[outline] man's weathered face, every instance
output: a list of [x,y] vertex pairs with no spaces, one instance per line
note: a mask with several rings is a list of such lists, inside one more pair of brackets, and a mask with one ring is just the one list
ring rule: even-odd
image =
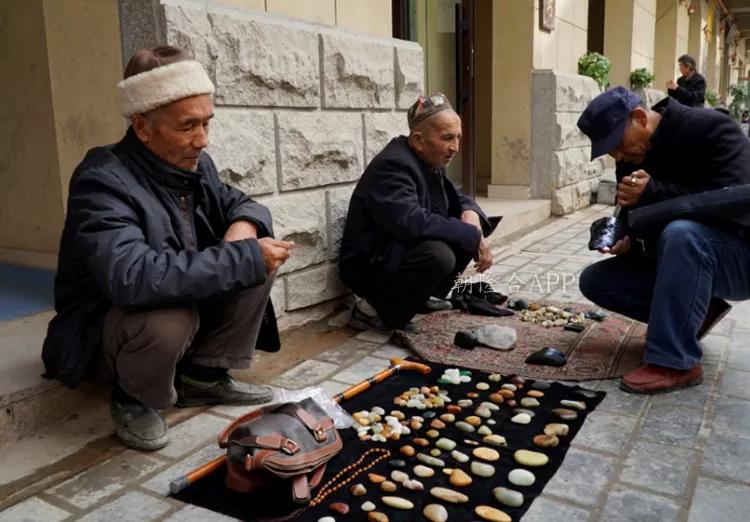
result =
[[432,116],[423,122],[414,129],[411,142],[414,149],[423,161],[432,167],[444,167],[448,165],[460,148],[460,140],[462,136],[460,117],[453,110],[445,110]]
[[645,110],[638,108],[632,113],[629,121],[624,131],[622,140],[617,148],[609,152],[609,155],[613,157],[616,161],[622,161],[637,165],[643,162],[646,154],[650,147],[650,139],[654,130],[649,125],[647,114]]
[[678,62],[679,69],[682,76],[686,76],[691,72],[691,68],[681,62]]
[[164,160],[187,170],[196,170],[199,157],[203,149],[208,146],[208,138],[209,122],[213,115],[213,104],[209,95],[199,95],[180,100],[155,110],[145,115],[134,115],[131,121],[137,135],[147,148]]

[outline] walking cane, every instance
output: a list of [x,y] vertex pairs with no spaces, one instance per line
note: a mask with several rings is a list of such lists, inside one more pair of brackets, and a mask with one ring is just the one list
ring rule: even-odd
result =
[[[357,395],[377,384],[382,382],[400,371],[416,371],[425,375],[431,373],[431,368],[424,364],[412,361],[409,361],[398,358],[392,358],[388,368],[334,396],[333,399],[336,403],[340,403]],[[209,475],[223,466],[226,461],[226,455],[222,455],[186,474],[169,482],[169,487],[171,494],[176,494],[182,491],[195,482]]]

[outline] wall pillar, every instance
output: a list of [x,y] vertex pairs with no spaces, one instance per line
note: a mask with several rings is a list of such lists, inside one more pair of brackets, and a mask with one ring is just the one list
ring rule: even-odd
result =
[[702,28],[706,25],[707,11],[707,7],[703,1],[694,2],[695,8],[695,12],[689,16],[688,31],[688,52],[696,61],[697,71],[705,76],[708,48]]
[[630,72],[637,68],[644,67],[653,72],[654,66],[654,44],[655,34],[656,0],[610,0],[605,5],[604,54],[612,61],[612,68],[609,76],[610,86],[621,85],[629,87],[629,80]]
[[121,65],[116,0],[30,0],[22,2],[5,3],[0,6],[0,57],[5,69],[0,84],[4,96],[0,106],[0,177],[0,261],[54,268],[65,213],[68,185],[73,170],[89,148],[114,142],[122,136],[124,124],[117,108],[115,86],[121,75]]
[[491,183],[488,187],[488,197],[494,198],[527,199],[529,190],[529,174],[531,111],[534,28],[534,1],[515,1],[498,4],[492,11],[493,40],[492,51],[492,163]]
[[676,80],[680,75],[677,59],[688,51],[689,29],[689,18],[685,7],[678,4],[677,0],[658,0],[657,5],[655,49],[655,65],[654,69],[655,77],[654,83],[657,88],[663,89],[669,80]]

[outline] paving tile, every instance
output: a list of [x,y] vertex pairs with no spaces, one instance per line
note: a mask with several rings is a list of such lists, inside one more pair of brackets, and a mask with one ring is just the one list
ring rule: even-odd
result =
[[704,367],[704,381],[701,385],[662,394],[652,396],[651,401],[652,405],[669,403],[698,408],[704,408],[708,402],[712,387],[711,383],[713,379],[711,376],[716,367],[715,365],[710,367]]
[[173,514],[164,520],[164,522],[228,522],[238,520],[210,510],[204,509],[194,505],[188,505]]
[[318,383],[326,379],[339,370],[340,366],[330,363],[313,360],[306,360],[288,370],[274,380],[274,385],[286,388],[297,389],[314,384]]
[[729,369],[750,372],[750,350],[746,349],[731,348],[729,352],[726,367]]
[[161,495],[165,496],[169,494],[169,484],[171,480],[176,479],[188,473],[219,456],[224,455],[225,451],[220,448],[214,443],[202,449],[164,470],[143,484],[142,487]]
[[695,447],[704,415],[703,409],[684,407],[669,403],[651,404],[641,432],[641,437],[665,444],[674,444],[685,447]]
[[626,441],[635,428],[637,421],[636,417],[611,414],[597,410],[587,416],[585,423],[573,441],[573,445],[587,447],[618,454],[623,452]]
[[316,360],[322,361],[342,366],[348,366],[370,354],[377,345],[374,343],[356,338],[352,338],[316,356]]
[[115,520],[118,522],[142,522],[156,520],[162,517],[169,511],[173,509],[172,505],[164,500],[136,491],[131,491],[111,502],[101,506],[80,519],[83,522],[111,522]]
[[331,380],[327,380],[320,384],[320,385],[325,391],[327,395],[332,397],[337,394],[347,389],[352,385]]
[[679,513],[679,506],[675,501],[658,496],[617,486],[609,495],[600,518],[601,522],[665,522],[676,521]]
[[715,411],[712,427],[720,431],[731,432],[750,437],[750,401],[738,399],[727,398],[723,398],[717,401]]
[[643,410],[648,401],[649,397],[645,395],[631,394],[624,392],[619,387],[620,379],[608,379],[600,382],[596,389],[607,393],[606,398],[598,405],[597,410],[625,415],[638,416]]
[[69,513],[46,502],[37,497],[33,497],[0,512],[0,522],[54,522],[61,521],[69,517]]
[[261,405],[243,406],[223,405],[219,405],[214,407],[209,411],[219,414],[225,415],[232,418],[236,418],[256,410],[263,406]]
[[226,420],[207,413],[203,413],[193,417],[177,425],[169,430],[170,443],[164,448],[156,452],[157,455],[173,458],[178,458],[187,452],[204,446],[210,441],[215,441],[218,435],[228,424]]
[[705,477],[699,477],[696,486],[692,504],[689,513],[688,522],[733,522],[745,520],[750,509],[750,486],[732,484]]
[[730,338],[714,335],[709,335],[701,341],[703,352],[703,364],[718,364],[721,360],[723,354],[730,346]]
[[[598,496],[604,489],[615,468],[616,459],[576,448],[570,448],[561,466],[545,487],[545,492],[585,505],[594,506]],[[581,480],[581,469],[586,471],[586,481]]]
[[381,358],[377,357],[368,356],[357,363],[337,373],[336,380],[351,384],[355,384],[372,376],[388,367],[388,363]]
[[682,496],[687,482],[688,474],[696,456],[693,450],[653,443],[645,441],[637,441],[626,460],[621,475],[622,481],[647,488],[657,492],[678,496]]
[[372,353],[371,355],[375,357],[379,357],[389,359],[396,357],[401,358],[406,358],[415,354],[405,349],[390,343],[386,343]]
[[729,396],[744,399],[750,399],[750,372],[745,372],[727,368],[721,376],[719,394]]
[[129,484],[135,482],[141,477],[160,467],[166,467],[167,463],[141,452],[128,450],[123,453],[84,471],[59,485],[46,492],[51,495],[82,509],[86,509],[100,501],[120,491]]
[[357,335],[356,338],[362,341],[364,341],[381,344],[387,342],[390,336],[381,333],[368,330],[365,330]]
[[714,429],[709,438],[704,451],[704,457],[701,469],[705,472],[721,477],[732,480],[747,481],[750,475],[750,439],[737,435],[724,433]]
[[553,521],[580,522],[586,522],[589,517],[589,512],[581,508],[575,507],[550,499],[543,497],[537,497],[523,517],[523,522],[546,522]]

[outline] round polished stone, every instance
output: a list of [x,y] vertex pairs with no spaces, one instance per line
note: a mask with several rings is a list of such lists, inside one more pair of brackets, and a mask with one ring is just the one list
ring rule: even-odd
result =
[[519,507],[523,504],[524,500],[523,494],[515,490],[503,487],[497,487],[493,489],[493,495],[498,502],[511,507]]
[[451,451],[456,448],[456,442],[450,439],[446,438],[439,438],[435,444],[437,448],[447,451]]
[[413,509],[414,505],[412,502],[404,498],[395,496],[383,496],[381,500],[386,505],[393,508],[397,509],[406,510]]
[[384,513],[375,511],[372,511],[368,513],[368,522],[389,522],[389,517],[385,514]]
[[364,485],[357,483],[359,484],[354,484],[350,489],[351,494],[355,496],[364,496],[367,492],[367,490]]
[[489,384],[485,382],[479,382],[476,384],[476,388],[481,391],[485,391],[489,389]]
[[499,447],[503,447],[507,446],[507,442],[505,437],[495,434],[491,434],[483,438],[483,443],[489,446]]
[[492,465],[476,461],[472,461],[470,465],[470,469],[473,474],[480,477],[487,478],[495,474],[495,469]]
[[390,460],[388,463],[390,467],[394,468],[401,469],[406,467],[406,463],[404,460],[398,459],[393,459],[395,460]]
[[499,452],[491,448],[483,447],[478,447],[473,450],[472,453],[476,458],[489,462],[494,462],[500,459],[500,455]]
[[563,406],[574,409],[584,411],[582,410],[586,410],[586,405],[584,402],[580,401],[565,400],[561,400],[560,403]]
[[469,501],[469,497],[463,494],[451,489],[442,487],[433,487],[430,491],[431,495],[444,501],[455,504],[465,503]]
[[510,483],[519,486],[528,486],[532,485],[535,481],[535,475],[529,471],[519,468],[517,468],[508,473],[508,479]]
[[450,484],[455,487],[465,487],[471,484],[473,479],[461,469],[455,468],[450,476],[449,481]]
[[526,413],[520,413],[511,418],[511,422],[518,424],[529,424],[531,421],[531,416]]
[[475,427],[470,424],[464,421],[459,421],[455,423],[455,427],[462,431],[470,433],[475,431]]
[[532,385],[532,389],[539,390],[547,390],[552,387],[550,382],[537,380]]
[[512,522],[511,517],[504,512],[498,509],[488,506],[484,505],[480,505],[475,508],[475,513],[483,519],[492,522]]
[[559,439],[556,435],[540,434],[541,435],[534,436],[532,440],[533,444],[539,447],[546,448],[550,448],[559,446]]
[[399,449],[400,454],[406,457],[410,457],[414,455],[416,451],[413,446],[409,445],[404,445]]
[[426,519],[431,522],[446,522],[448,519],[448,513],[445,507],[439,504],[428,504],[423,510],[423,514]]
[[394,482],[399,483],[403,483],[404,481],[409,479],[408,475],[405,472],[397,470],[395,470],[391,472],[391,478]]
[[387,478],[385,476],[373,473],[368,473],[368,477],[371,482],[377,484],[384,482]]
[[539,401],[536,398],[532,397],[525,397],[521,399],[520,403],[522,407],[530,408],[531,407],[536,407],[540,405]]
[[445,413],[440,416],[440,420],[447,423],[451,423],[455,422],[455,415],[449,413]]
[[397,486],[394,482],[387,480],[380,484],[380,488],[382,492],[390,493],[394,492],[397,490]]
[[480,417],[476,416],[469,416],[464,419],[464,421],[474,427],[478,427],[482,424],[482,420]]
[[451,457],[452,455],[453,459],[460,463],[464,463],[468,461],[469,459],[468,455],[465,454],[456,450],[455,450],[451,452]]
[[554,435],[560,437],[567,436],[569,432],[569,425],[562,423],[551,423],[546,425],[544,429],[544,433],[548,435]]
[[488,426],[482,425],[477,430],[477,434],[483,436],[490,435],[492,432],[490,428]]
[[375,507],[376,507],[374,503],[370,501],[366,501],[361,505],[361,509],[366,512],[374,511]]
[[542,398],[545,394],[541,391],[532,389],[527,392],[527,396],[529,397],[536,398]]
[[428,478],[434,476],[435,472],[433,468],[427,466],[421,465],[416,465],[413,470],[415,475],[421,478]]
[[350,511],[350,507],[346,503],[340,502],[336,502],[329,505],[329,509],[333,512],[337,514],[343,515],[347,515]]
[[549,461],[548,456],[539,452],[521,449],[516,451],[514,454],[515,459],[519,464],[530,467],[537,467],[546,465]]
[[572,420],[576,419],[578,415],[576,411],[570,409],[562,408],[557,408],[552,410],[553,413],[559,417],[564,420]]

